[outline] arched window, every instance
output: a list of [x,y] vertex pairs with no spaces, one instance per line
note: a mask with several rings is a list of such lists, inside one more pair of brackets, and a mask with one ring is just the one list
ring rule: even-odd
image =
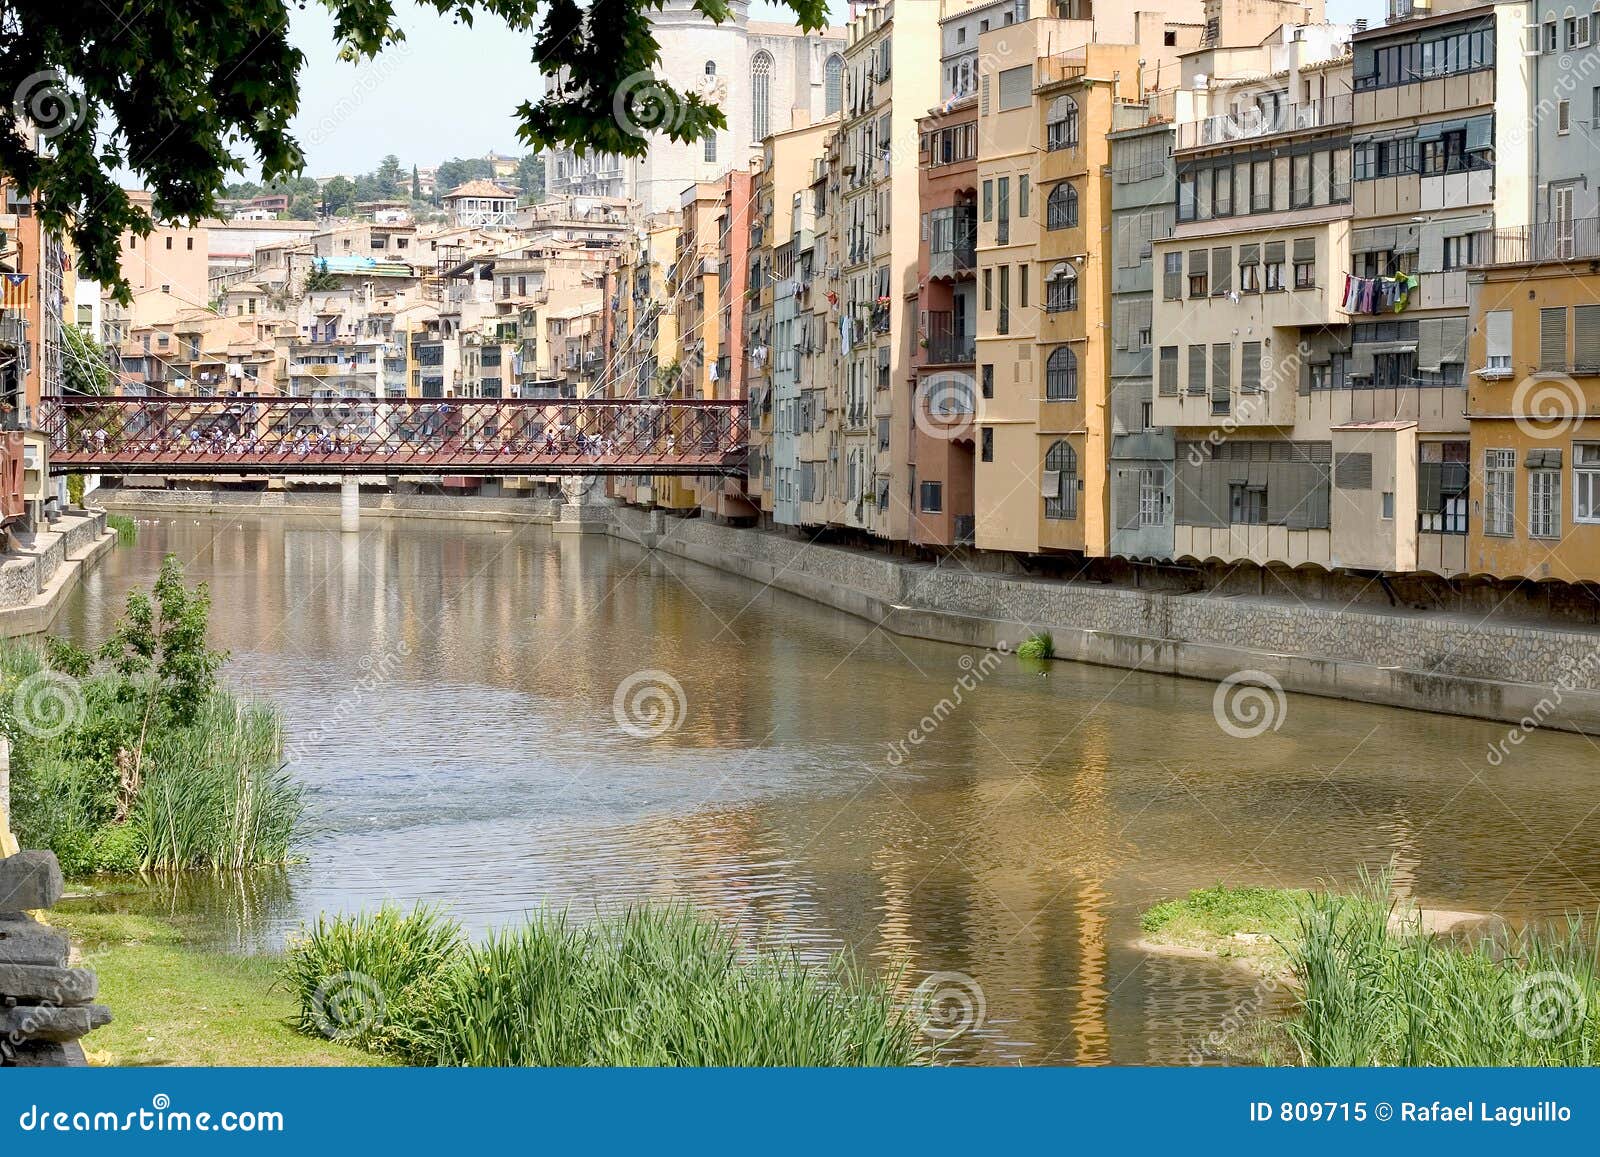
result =
[[1048,109],[1046,118],[1047,138],[1047,151],[1054,151],[1078,147],[1079,139],[1079,111],[1077,103],[1071,96],[1064,95],[1057,98]]
[[1078,212],[1079,196],[1074,186],[1069,182],[1061,182],[1052,188],[1047,201],[1047,229],[1053,230],[1077,227],[1079,216]]
[[1069,346],[1058,346],[1048,357],[1046,371],[1046,399],[1053,401],[1075,401],[1078,397],[1078,363],[1074,351]]
[[750,68],[753,136],[755,140],[763,140],[770,132],[770,94],[773,59],[767,52],[761,51],[753,58]]
[[1076,311],[1078,307],[1078,280],[1076,270],[1068,263],[1060,262],[1046,275],[1046,308],[1049,313]]
[[711,60],[706,60],[704,67],[704,75],[707,77],[715,77],[717,71],[715,62]]
[[1044,475],[1041,481],[1041,491],[1044,497],[1046,518],[1056,520],[1075,520],[1077,516],[1078,477],[1076,452],[1067,441],[1056,441],[1050,448],[1045,458]]
[[840,55],[832,54],[827,59],[825,66],[825,114],[830,115],[841,112],[843,101],[843,94],[842,90],[844,62]]

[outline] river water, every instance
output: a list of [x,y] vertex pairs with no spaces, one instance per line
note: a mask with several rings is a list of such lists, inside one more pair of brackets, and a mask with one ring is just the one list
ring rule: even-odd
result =
[[[476,932],[548,903],[587,913],[642,899],[686,899],[737,924],[749,939],[814,954],[845,947],[916,985],[931,973],[982,1008],[982,1025],[955,1053],[985,1063],[1178,1063],[1252,997],[1248,982],[1228,967],[1139,950],[1138,914],[1155,901],[1214,883],[1296,886],[1352,883],[1359,868],[1394,864],[1398,884],[1426,905],[1528,918],[1600,909],[1600,748],[1581,736],[1535,733],[1496,766],[1485,755],[1508,731],[1501,725],[1296,696],[1265,705],[1276,728],[1239,738],[1219,727],[1212,684],[1056,662],[1042,675],[1013,659],[902,638],[807,601],[609,539],[556,539],[546,527],[368,520],[359,535],[340,535],[336,517],[141,518],[136,546],[115,550],[72,596],[55,629],[94,642],[108,634],[130,586],[148,584],[167,551],[214,592],[213,641],[231,651],[227,679],[282,706],[294,770],[307,785],[312,828],[299,867],[242,882],[188,887],[164,901],[201,918],[229,947],[270,950],[307,917],[395,901],[443,903]],[[661,716],[617,711],[617,688],[632,680],[678,726],[650,735]]]

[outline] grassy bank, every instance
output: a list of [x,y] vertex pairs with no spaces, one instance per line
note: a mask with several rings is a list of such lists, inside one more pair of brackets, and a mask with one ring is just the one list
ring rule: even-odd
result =
[[178,923],[158,917],[91,910],[70,902],[50,915],[51,923],[70,934],[83,959],[100,977],[100,999],[114,1010],[114,1022],[97,1030],[84,1042],[92,1063],[102,1065],[285,1066],[371,1065],[384,1063],[380,1057],[327,1039],[307,1037],[294,1029],[295,1001],[279,981],[283,961],[270,957],[243,957],[206,950],[191,943]]
[[1397,901],[1381,877],[1346,893],[1212,887],[1151,908],[1141,920],[1145,939],[1150,948],[1190,949],[1238,959],[1266,975],[1286,974],[1291,998],[1287,1016],[1251,1027],[1244,1038],[1271,1043],[1270,1060],[1316,1066],[1568,1066],[1600,1063],[1600,936],[1578,919],[1556,927],[1500,928],[1475,935],[1440,935],[1429,931],[1421,914]]
[[561,914],[543,914],[474,945],[463,940],[458,924],[436,911],[419,909],[407,915],[392,907],[364,916],[319,921],[289,952],[286,981],[295,994],[303,1032],[350,1043],[411,1064],[466,1066],[865,1066],[922,1064],[932,1059],[913,1010],[897,1001],[889,984],[856,970],[845,958],[810,967],[783,953],[745,951],[727,929],[684,908],[640,908],[580,928]]
[[282,725],[275,707],[238,698],[217,683],[216,673],[225,656],[206,645],[209,597],[204,587],[186,588],[176,560],[169,555],[151,593],[133,591],[117,629],[94,654],[58,638],[41,646],[15,640],[0,643],[0,726],[12,745],[12,823],[23,846],[52,849],[68,875],[196,868],[231,869],[289,860],[302,809],[300,790],[284,770]]

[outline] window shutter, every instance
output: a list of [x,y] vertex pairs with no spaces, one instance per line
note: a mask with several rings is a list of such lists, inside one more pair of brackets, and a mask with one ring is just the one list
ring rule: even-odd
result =
[[1314,263],[1316,250],[1315,238],[1295,238],[1293,244],[1294,263],[1299,264]]
[[1208,269],[1209,251],[1203,248],[1191,250],[1189,256],[1188,272],[1190,276],[1205,275]]
[[1560,372],[1566,370],[1566,329],[1567,311],[1565,307],[1540,309],[1540,351],[1539,370]]
[[1600,305],[1576,305],[1573,310],[1574,354],[1575,367],[1580,372],[1591,373],[1600,372]]
[[1178,347],[1174,346],[1161,347],[1159,361],[1159,392],[1161,396],[1176,397],[1178,393]]
[[1466,354],[1466,330],[1467,322],[1465,316],[1439,318],[1440,348],[1440,363],[1464,363]]
[[1372,457],[1370,453],[1361,453],[1344,453],[1336,455],[1334,471],[1336,485],[1339,489],[1355,491],[1371,491]]
[[1418,326],[1417,369],[1425,371],[1437,371],[1441,360],[1442,338],[1442,319],[1420,319]]
[[1239,264],[1242,266],[1255,265],[1259,264],[1260,243],[1247,243],[1240,246]]
[[1188,362],[1189,361],[1187,391],[1189,395],[1203,395],[1206,391],[1207,348],[1203,345],[1194,344],[1189,346]]
[[[1512,352],[1512,314],[1510,310],[1495,310],[1486,313],[1486,355],[1490,358],[1500,357],[1509,358]],[[1577,307],[1581,309],[1598,307]]]
[[1129,333],[1129,302],[1125,299],[1114,302],[1112,324],[1115,350],[1126,351],[1130,348]]
[[1211,348],[1212,373],[1211,396],[1213,404],[1231,405],[1231,345],[1227,343],[1215,343]]
[[1231,275],[1232,253],[1231,246],[1211,249],[1211,278],[1210,291],[1214,294],[1225,294],[1231,291]]
[[1140,498],[1141,468],[1119,468],[1114,471],[1113,490],[1113,501],[1116,529],[1127,530],[1137,529],[1140,525]]
[[998,98],[1000,111],[1007,111],[1023,107],[1031,103],[1032,81],[1032,65],[1024,65],[1019,67],[1005,70],[999,73],[999,89]]
[[1261,342],[1244,342],[1242,346],[1240,390],[1241,394],[1248,393],[1259,393],[1261,385]]
[[1265,263],[1270,264],[1281,264],[1285,261],[1286,243],[1281,241],[1265,243]]
[[1419,464],[1418,483],[1418,500],[1419,512],[1423,514],[1437,514],[1442,508],[1442,463],[1434,462],[1424,462]]

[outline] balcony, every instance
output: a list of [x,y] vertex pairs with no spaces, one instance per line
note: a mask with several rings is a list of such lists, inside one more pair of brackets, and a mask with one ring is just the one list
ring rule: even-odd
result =
[[930,222],[929,277],[949,279],[974,276],[976,269],[976,212],[974,207],[964,206],[954,212],[933,211]]
[[1206,147],[1350,123],[1352,119],[1352,97],[1347,93],[1310,102],[1277,104],[1267,108],[1251,107],[1177,125],[1176,151]]
[[953,311],[933,311],[928,314],[928,331],[924,365],[972,365],[975,361],[975,332],[956,333]]
[[1477,264],[1483,266],[1506,265],[1596,258],[1600,256],[1600,217],[1574,220],[1547,221],[1512,228],[1481,232],[1476,236]]

